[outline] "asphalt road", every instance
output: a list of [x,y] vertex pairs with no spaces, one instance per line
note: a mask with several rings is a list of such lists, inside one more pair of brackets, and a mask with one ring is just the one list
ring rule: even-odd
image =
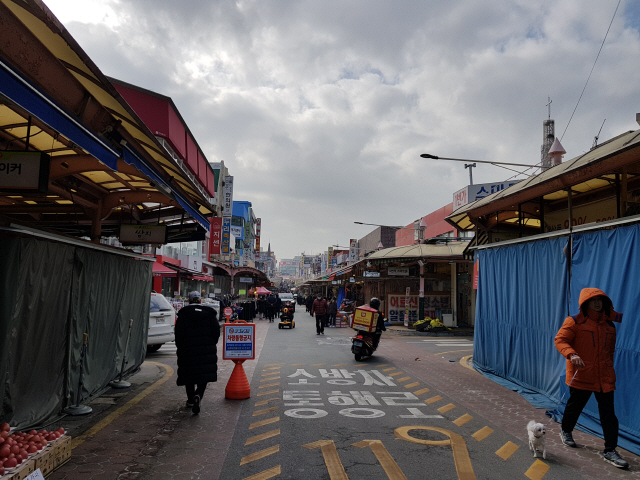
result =
[[[429,364],[436,361],[450,363],[452,375],[464,368],[459,360],[472,354],[473,343],[470,337],[444,338],[405,336],[393,331],[384,335],[375,356],[357,363],[350,351],[352,330],[348,328],[326,328],[324,335],[316,336],[314,319],[300,307],[295,315],[296,329],[278,329],[278,322],[271,324],[251,382],[251,399],[245,401],[220,478],[239,479],[357,479],[481,479],[526,478],[547,480],[581,478],[575,471],[556,463],[552,469],[536,460],[522,441],[504,432],[478,413],[456,404],[456,400],[433,388],[429,382]],[[413,374],[405,373],[409,366]]]

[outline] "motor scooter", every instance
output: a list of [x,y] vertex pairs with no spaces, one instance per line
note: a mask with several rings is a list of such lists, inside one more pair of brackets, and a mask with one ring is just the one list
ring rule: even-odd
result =
[[356,330],[356,334],[352,339],[352,345],[351,350],[355,357],[355,361],[360,361],[364,357],[371,357],[377,348],[376,339],[376,334],[373,332],[369,332],[362,330]]

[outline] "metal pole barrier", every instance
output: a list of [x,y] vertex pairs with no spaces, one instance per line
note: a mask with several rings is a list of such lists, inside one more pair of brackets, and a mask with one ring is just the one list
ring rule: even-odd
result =
[[78,389],[76,399],[76,405],[68,407],[62,411],[66,414],[74,416],[77,415],[83,415],[88,414],[92,412],[92,408],[87,405],[80,405],[82,397],[83,375],[83,371],[84,359],[86,354],[88,341],[88,334],[84,332],[83,337],[83,345],[81,350],[80,365],[80,372],[79,376]]
[[110,382],[109,385],[113,388],[127,388],[131,386],[131,383],[123,380],[122,379],[123,374],[125,367],[127,357],[127,353],[130,340],[131,332],[133,323],[133,319],[130,319],[127,338],[125,346],[125,349],[123,353],[123,358],[120,372],[118,380]]

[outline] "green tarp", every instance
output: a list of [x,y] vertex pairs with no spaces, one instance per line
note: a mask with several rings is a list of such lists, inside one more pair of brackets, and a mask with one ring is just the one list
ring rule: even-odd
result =
[[[111,380],[119,376],[131,318],[133,323],[127,355],[125,377],[139,368],[145,357],[149,314],[152,262],[67,244],[4,233],[0,233],[0,399],[2,406],[0,420],[20,428],[37,425],[57,415],[66,407],[75,404],[78,398],[86,400],[102,392]],[[87,352],[83,362],[83,387],[78,390],[82,344],[84,333],[88,334]]]

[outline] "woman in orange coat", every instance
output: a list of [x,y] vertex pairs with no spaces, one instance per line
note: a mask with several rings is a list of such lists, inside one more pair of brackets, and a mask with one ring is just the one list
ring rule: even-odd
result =
[[566,406],[562,422],[561,437],[563,444],[573,448],[578,447],[572,437],[572,432],[584,407],[594,392],[596,397],[605,443],[603,459],[619,468],[627,468],[628,464],[616,451],[618,436],[618,420],[615,414],[614,403],[614,394],[616,377],[613,363],[616,339],[616,329],[613,322],[621,322],[622,314],[616,313],[613,309],[611,300],[603,291],[595,288],[584,288],[579,295],[580,314],[566,318],[555,338],[555,345],[559,352],[567,359],[566,382],[570,390],[570,396]]

